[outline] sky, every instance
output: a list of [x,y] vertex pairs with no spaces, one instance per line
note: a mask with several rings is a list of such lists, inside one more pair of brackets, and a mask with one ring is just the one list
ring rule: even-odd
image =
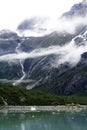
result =
[[83,0],[0,0],[0,30],[3,29],[17,30],[16,29],[17,27],[23,20],[28,19],[34,16],[48,16],[52,18],[59,17],[63,14],[61,13],[68,11],[71,7],[73,5]]

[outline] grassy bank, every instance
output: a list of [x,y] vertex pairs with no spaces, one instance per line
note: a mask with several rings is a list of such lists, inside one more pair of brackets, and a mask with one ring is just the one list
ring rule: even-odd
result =
[[53,95],[46,93],[41,92],[34,90],[26,90],[22,88],[16,87],[14,87],[11,85],[0,84],[0,105],[19,105],[24,106],[37,105],[41,106],[41,105],[45,106],[44,105],[50,106],[48,105],[62,105],[74,103],[75,104],[87,105],[87,94],[85,91],[85,94],[80,93],[76,95],[68,96],[61,96]]

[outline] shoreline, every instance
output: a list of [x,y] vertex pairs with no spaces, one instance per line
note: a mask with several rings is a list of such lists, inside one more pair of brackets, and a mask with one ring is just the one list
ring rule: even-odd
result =
[[46,111],[58,111],[58,112],[62,111],[71,112],[75,112],[73,111],[78,112],[84,110],[86,110],[87,109],[87,105],[60,105],[56,106],[1,106],[0,108],[0,112],[7,112],[5,111],[10,112],[31,112]]

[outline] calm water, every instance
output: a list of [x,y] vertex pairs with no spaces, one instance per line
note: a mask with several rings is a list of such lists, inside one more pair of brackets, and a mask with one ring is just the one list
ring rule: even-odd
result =
[[75,113],[59,112],[38,112],[22,113],[0,113],[0,130],[87,130],[87,111],[81,111],[83,112]]

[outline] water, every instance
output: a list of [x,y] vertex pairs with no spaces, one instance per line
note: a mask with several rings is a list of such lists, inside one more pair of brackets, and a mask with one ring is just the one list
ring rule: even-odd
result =
[[72,113],[68,112],[37,112],[21,113],[0,113],[0,130],[87,130],[87,111],[81,111],[83,112],[75,113],[77,112]]
[[[24,61],[20,59],[19,60],[22,71],[22,77],[13,83],[13,86],[20,84],[23,79],[25,78],[26,74],[24,70],[24,67],[22,62]],[[15,52],[18,54],[22,53],[21,52],[21,44],[24,42],[19,42],[17,47],[16,48]]]

